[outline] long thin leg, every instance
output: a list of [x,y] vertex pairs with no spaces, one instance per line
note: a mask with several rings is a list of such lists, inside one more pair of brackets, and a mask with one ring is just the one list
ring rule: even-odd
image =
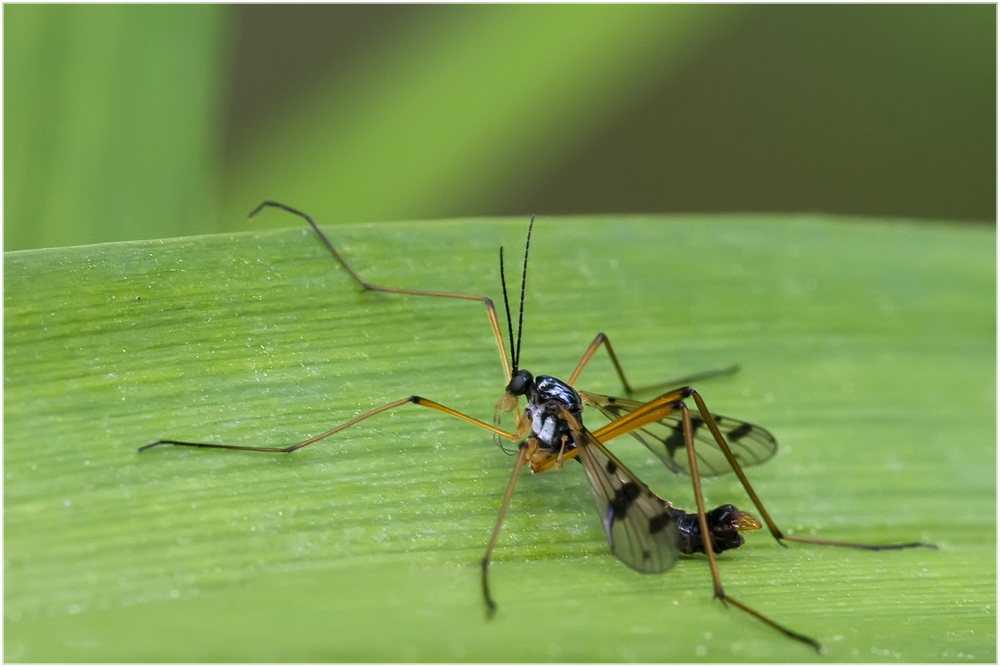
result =
[[497,343],[507,382],[511,380],[511,369],[505,350],[502,336],[494,304],[488,297],[446,292],[404,289],[380,286],[366,282],[348,263],[332,244],[308,214],[281,203],[273,201],[264,201],[250,213],[248,217],[252,218],[260,212],[264,207],[274,207],[296,215],[307,221],[330,251],[341,264],[365,290],[378,291],[390,293],[459,299],[483,302],[487,309],[488,318]]
[[708,426],[715,440],[769,529],[774,538],[780,543],[785,540],[821,545],[838,546],[869,550],[895,550],[907,548],[921,547],[937,549],[936,545],[918,542],[895,544],[869,544],[839,541],[789,535],[780,530],[771,518],[753,489],[718,428],[716,423],[700,395],[695,390],[688,388],[687,390],[693,398],[703,419]]
[[726,594],[722,586],[707,521],[697,468],[697,459],[694,448],[690,415],[689,411],[685,404],[680,403],[684,437],[693,486],[704,551],[707,557],[713,581],[714,596],[724,603],[730,603],[792,639],[805,643],[814,648],[817,652],[821,652],[821,645],[814,639],[791,630],[783,626],[741,603]]
[[492,617],[496,610],[496,605],[490,594],[488,582],[488,568],[492,551],[494,547],[512,495],[519,472],[525,463],[527,452],[527,443],[521,442],[513,470],[490,538],[481,565],[482,590],[487,609],[488,616]]
[[705,380],[732,375],[738,372],[742,367],[738,364],[733,364],[723,368],[713,369],[666,381],[633,389],[633,393],[639,394],[657,391],[670,387],[677,387],[684,386]]
[[935,545],[919,542],[895,544],[866,544],[787,535],[777,527],[752,487],[741,467],[736,460],[707,407],[698,392],[689,387],[684,387],[666,393],[650,401],[628,414],[594,431],[594,435],[602,443],[663,418],[676,411],[678,402],[693,396],[703,419],[708,426],[715,440],[775,539],[784,546],[784,540],[822,545],[837,546],[869,550],[894,550],[918,547],[937,549]]
[[603,443],[630,432],[645,425],[661,419],[677,411],[679,402],[686,398],[690,395],[688,389],[683,388],[668,392],[651,400],[632,411],[594,431],[593,434],[599,441]]
[[616,355],[606,334],[600,332],[586,350],[570,376],[566,384],[573,385],[584,368],[602,344],[606,349],[627,395],[631,396],[635,394],[651,392],[670,387],[679,387],[699,381],[733,374],[739,371],[741,367],[737,364],[724,368],[711,370],[679,378],[637,388],[633,388],[627,380],[622,367]]
[[588,347],[570,376],[566,383],[571,386],[573,385],[584,368],[602,344],[605,346],[625,391],[628,395],[632,395],[634,391],[628,381],[606,334],[600,331]]
[[290,453],[321,440],[368,418],[385,411],[410,403],[442,412],[492,432],[497,435],[511,440],[515,440],[522,436],[507,432],[497,427],[420,396],[411,396],[379,407],[352,419],[328,431],[298,443],[285,447],[260,447],[229,445],[206,443],[196,443],[165,439],[155,441],[139,448],[139,453],[146,450],[159,445],[169,445],[249,451],[283,453]]
[[724,601],[726,597],[722,587],[715,558],[714,551],[708,526],[700,484],[700,478],[697,471],[697,460],[694,449],[690,416],[689,411],[685,404],[679,403],[682,415],[682,426],[691,475],[704,551],[709,563],[713,581],[714,596]]

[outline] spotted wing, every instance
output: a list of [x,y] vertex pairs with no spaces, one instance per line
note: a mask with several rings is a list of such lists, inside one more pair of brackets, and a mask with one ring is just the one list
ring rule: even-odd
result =
[[578,458],[582,463],[613,554],[630,567],[642,573],[661,573],[671,568],[678,558],[678,540],[676,526],[667,509],[667,504],[639,480],[590,433],[566,412],[572,434],[579,450]]
[[[761,427],[717,414],[712,415],[740,467],[757,465],[770,459],[777,451],[777,441],[769,431]],[[680,412],[634,430],[629,433],[661,459],[672,472],[688,474],[689,470]],[[731,468],[710,430],[696,410],[691,413],[691,421],[699,474],[711,476],[730,472]],[[586,404],[597,408],[612,422],[645,404],[637,401],[579,391]]]

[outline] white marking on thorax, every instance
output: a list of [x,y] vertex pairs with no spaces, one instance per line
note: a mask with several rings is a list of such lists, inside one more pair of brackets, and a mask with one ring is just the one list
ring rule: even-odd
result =
[[548,445],[553,444],[556,424],[554,418],[549,416],[542,420],[541,416],[537,414],[533,416],[532,425],[532,429],[539,440]]

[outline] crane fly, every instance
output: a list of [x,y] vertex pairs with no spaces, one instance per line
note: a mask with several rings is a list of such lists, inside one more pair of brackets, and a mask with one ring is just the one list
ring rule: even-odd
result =
[[[388,287],[368,283],[350,266],[308,214],[278,202],[264,201],[249,216],[271,206],[304,218],[338,261],[365,290],[483,302],[501,359],[507,383],[495,407],[492,425],[417,394],[382,405],[318,435],[285,447],[228,445],[161,439],[140,447],[139,452],[163,445],[280,453],[290,453],[324,439],[366,419],[410,403],[455,417],[492,433],[499,444],[504,439],[518,443],[514,465],[481,565],[482,595],[490,617],[497,609],[489,587],[489,563],[521,469],[526,465],[535,473],[561,468],[573,459],[582,464],[612,553],[631,569],[648,574],[666,572],[682,555],[705,554],[712,578],[714,596],[725,605],[732,605],[792,639],[821,650],[817,640],[794,631],[731,597],[722,586],[715,555],[744,544],[743,533],[763,527],[756,517],[729,504],[705,510],[700,478],[733,470],[772,536],[782,545],[787,541],[875,550],[936,546],[924,543],[864,544],[790,535],[778,528],[748,481],[742,468],[765,462],[777,451],[777,441],[767,429],[710,412],[700,393],[686,383],[736,371],[736,366],[639,389],[631,387],[608,337],[602,332],[594,338],[565,382],[550,376],[534,375],[519,366],[527,266],[534,216],[529,224],[524,253],[516,341],[504,273],[503,248],[500,252],[500,269],[510,352],[509,360],[494,302],[486,296]],[[621,435],[632,435],[673,471],[690,476],[697,510],[690,514],[658,496],[607,449],[606,443]],[[602,346],[606,351],[627,395],[672,387],[646,402],[576,390],[573,386],[587,364]],[[583,408],[592,407],[611,421],[591,432],[583,423]],[[500,427],[504,414],[513,415],[515,427],[511,432]]]

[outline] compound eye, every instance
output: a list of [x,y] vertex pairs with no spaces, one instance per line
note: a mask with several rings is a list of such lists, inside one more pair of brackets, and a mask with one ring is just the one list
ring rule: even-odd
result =
[[515,396],[520,396],[525,394],[532,380],[532,377],[530,373],[524,370],[521,370],[512,376],[511,380],[506,388],[507,392]]

